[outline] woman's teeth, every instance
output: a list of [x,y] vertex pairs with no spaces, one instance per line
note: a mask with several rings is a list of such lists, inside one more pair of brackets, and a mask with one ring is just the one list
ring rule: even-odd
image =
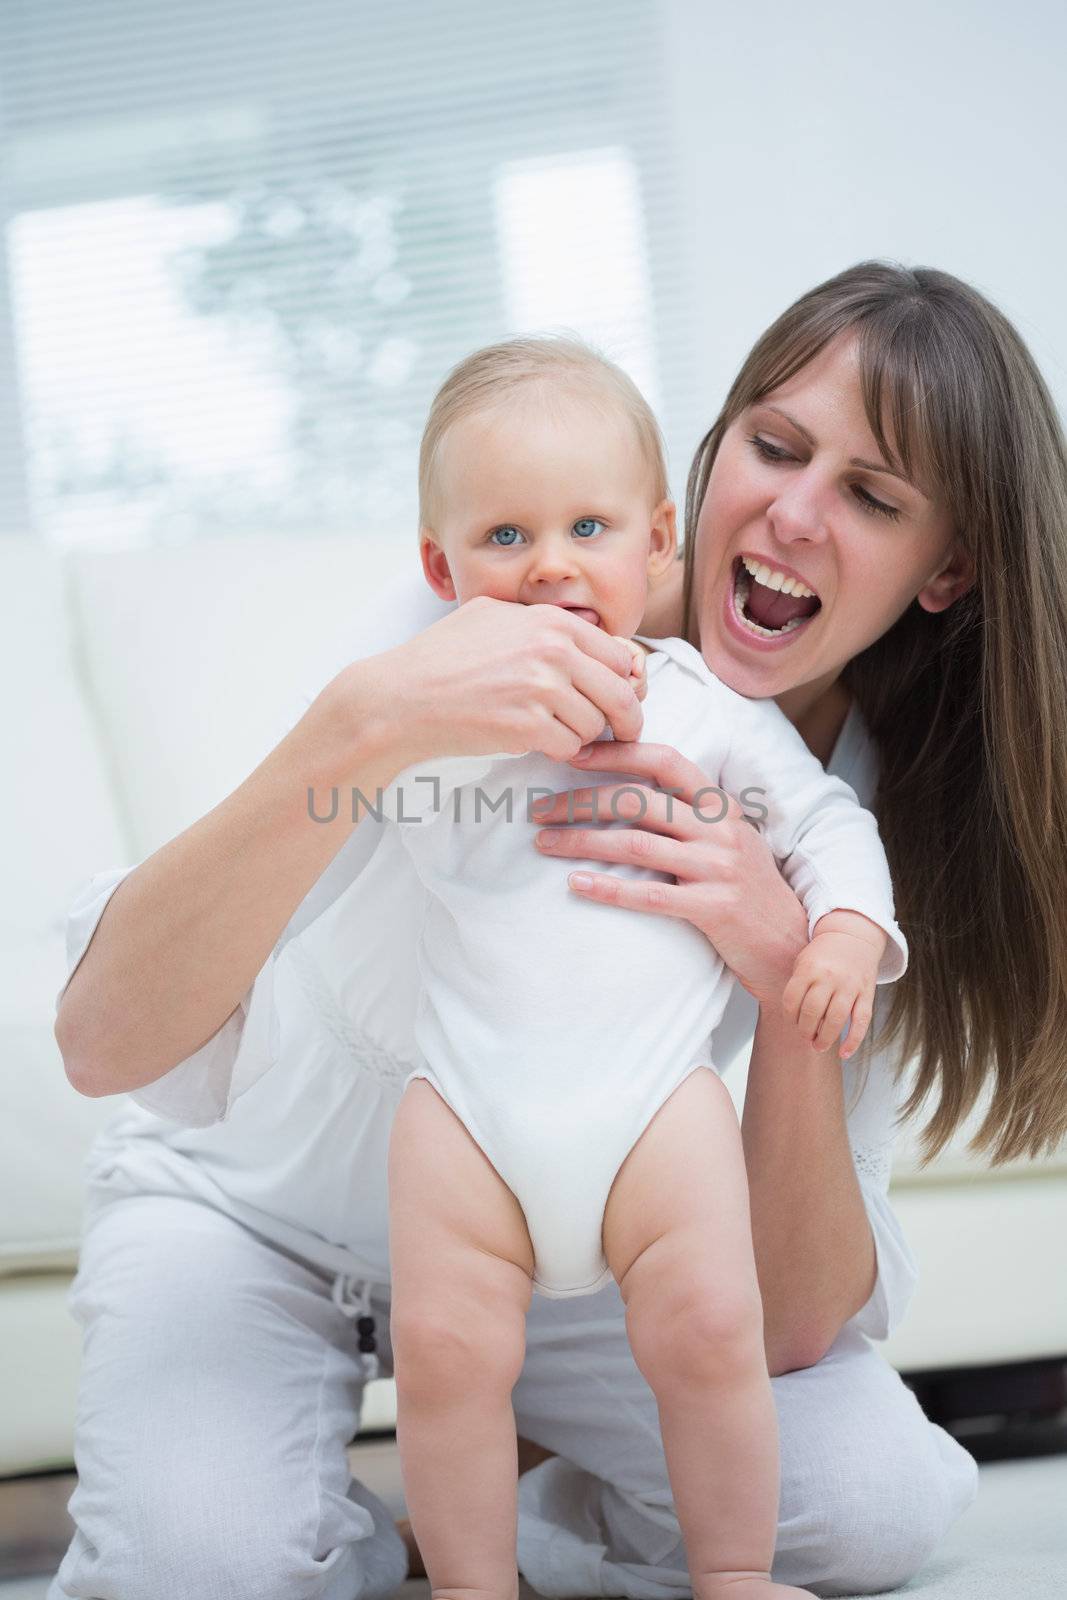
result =
[[[767,638],[779,637],[798,628],[802,623],[811,619],[807,616],[792,618],[779,628],[766,628],[749,618],[745,613],[745,605],[750,595],[753,577],[759,582],[763,582],[758,573],[767,573],[769,577],[783,578],[781,573],[772,573],[765,567],[758,567],[744,556],[739,564],[733,595],[734,615],[743,627],[754,634]],[[812,597],[814,592],[799,583],[791,592]],[[773,581],[766,584],[767,587],[776,587]],[[797,580],[788,579],[789,583],[797,583]]]
[[741,563],[756,581],[766,587],[790,595],[815,598],[815,592],[800,581],[781,572],[758,563],[749,557],[742,556]]

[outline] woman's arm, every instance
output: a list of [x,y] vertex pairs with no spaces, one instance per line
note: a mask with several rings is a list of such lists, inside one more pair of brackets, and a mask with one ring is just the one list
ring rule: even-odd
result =
[[[84,1094],[120,1093],[154,1082],[205,1044],[233,1014],[294,912],[353,830],[349,792],[355,787],[370,797],[411,763],[441,755],[532,750],[564,760],[609,723],[620,737],[632,739],[641,727],[640,705],[630,681],[630,648],[556,606],[524,607],[481,598],[459,608],[402,646],[345,668],[322,691],[300,722],[231,796],[138,867],[116,889],[60,1003],[55,1031],[70,1080]],[[340,790],[337,818],[317,823],[309,816],[308,789],[316,790],[316,813],[328,815],[332,788]]]
[[[743,1124],[751,1197],[754,1244],[763,1297],[768,1364],[773,1375],[818,1361],[846,1322],[868,1301],[874,1282],[876,1252],[848,1141],[841,1065],[834,1053],[814,1052],[782,1010],[781,997],[808,934],[808,918],[799,900],[783,879],[768,847],[734,801],[721,823],[693,818],[692,801],[708,780],[694,764],[666,746],[638,743],[624,747],[599,744],[586,760],[600,772],[614,766],[670,793],[650,793],[639,826],[606,830],[575,825],[560,828],[549,854],[635,864],[674,875],[676,884],[582,873],[587,882],[571,883],[584,896],[636,910],[685,918],[703,931],[759,1007]],[[590,812],[593,791],[577,790],[537,809],[540,822],[565,823],[568,806],[579,824]],[[614,807],[617,816],[638,815],[638,799],[610,788],[600,792],[599,815]]]
[[842,1073],[834,1052],[820,1053],[808,1046],[778,1006],[762,1006],[753,1044],[742,1123],[757,1268],[763,1295],[766,1351],[771,1375],[816,1364],[827,1351],[845,1323],[867,1303],[874,1287],[877,1266],[873,1238],[851,1154],[845,1112]]
[[238,789],[213,810],[142,863],[116,889],[60,1004],[55,1030],[70,1081],[82,1094],[99,1095],[125,1092],[153,1082],[207,1042],[233,1012],[266,960],[290,916],[352,830],[342,806],[334,823],[312,824],[308,815],[307,788],[326,798],[331,787],[357,785],[369,793],[391,778],[397,756],[372,702],[362,705],[370,681],[364,678],[352,682],[348,699],[332,684],[303,718]]

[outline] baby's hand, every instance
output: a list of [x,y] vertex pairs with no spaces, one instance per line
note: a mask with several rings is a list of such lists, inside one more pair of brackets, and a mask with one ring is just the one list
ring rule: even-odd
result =
[[792,975],[783,994],[783,1008],[799,1028],[805,1039],[821,1052],[830,1049],[847,1022],[850,1028],[838,1054],[842,1061],[849,1059],[864,1040],[870,1024],[878,970],[888,937],[878,925],[858,913],[837,910],[818,920],[812,939],[797,958]]
[[646,667],[647,652],[644,647],[634,640],[620,636],[612,636],[617,638],[630,649],[632,657],[630,681],[638,700],[643,700],[647,694]]

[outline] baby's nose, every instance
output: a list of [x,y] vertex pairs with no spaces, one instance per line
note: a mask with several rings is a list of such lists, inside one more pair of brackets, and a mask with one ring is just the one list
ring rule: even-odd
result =
[[577,570],[574,547],[568,542],[552,542],[535,548],[529,572],[530,577],[535,581],[557,581],[560,577],[568,575]]

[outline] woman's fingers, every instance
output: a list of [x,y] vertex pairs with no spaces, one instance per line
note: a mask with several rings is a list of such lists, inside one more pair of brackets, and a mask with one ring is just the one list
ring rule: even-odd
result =
[[627,909],[692,920],[694,907],[692,892],[687,886],[665,883],[658,880],[624,879],[609,874],[591,873],[582,871],[568,874],[568,883],[572,890],[585,898]]
[[622,679],[601,663],[590,659],[575,649],[572,657],[549,691],[542,695],[541,705],[533,708],[540,722],[530,737],[531,746],[555,761],[571,761],[579,748],[595,742],[607,723],[619,737],[632,740],[640,730],[642,714],[633,681]]
[[384,653],[396,721],[403,731],[404,764],[433,755],[541,751],[557,759],[568,759],[610,725],[617,737],[631,742],[639,736],[643,715],[634,677],[631,646],[556,605],[524,606],[479,595],[394,650]]
[[[680,839],[695,840],[704,838],[714,819],[723,813],[723,804],[698,816],[684,800],[648,788],[640,783],[605,785],[566,792],[535,802],[531,809],[533,820],[547,824],[564,823],[568,824],[626,822]],[[593,850],[573,853],[598,855],[599,851]]]
[[551,697],[549,704],[544,710],[540,725],[531,733],[531,746],[552,760],[566,762],[572,758],[579,740],[595,739],[604,726],[604,711],[571,685],[561,684]]
[[578,829],[544,830],[535,836],[535,841],[543,853],[559,857],[601,861],[632,865],[670,874],[680,879],[703,877],[699,864],[694,861],[691,848],[687,843],[640,829]]
[[[571,760],[571,765],[599,772],[619,772],[651,786],[678,803],[677,809],[680,813],[690,807],[701,824],[744,819],[747,812],[734,797],[710,782],[704,771],[671,746],[639,741],[630,743],[598,741],[579,751]],[[559,813],[553,813],[553,820],[558,820]],[[584,794],[588,791],[571,791]]]
[[[584,742],[589,743],[596,740],[606,720],[616,739],[630,747],[640,734],[643,718],[637,684],[631,675],[632,658],[623,642],[605,634],[581,618],[569,618],[573,626],[578,631],[575,640],[576,652],[570,667],[570,684],[600,715],[597,725]],[[600,654],[605,643],[613,647],[610,657]],[[623,676],[618,669],[624,665],[626,670]]]
[[[535,820],[547,823],[566,822],[586,822],[615,820],[611,810],[612,785],[558,791],[551,795],[540,798],[533,804],[532,811]],[[618,792],[629,787],[625,785],[614,786]]]
[[[722,792],[710,784],[706,774],[696,765],[671,746],[645,742],[626,743],[601,741],[581,751],[571,760],[574,765],[598,771],[615,771],[631,774],[672,794],[692,806],[702,794],[705,804],[714,812],[716,795]],[[743,815],[741,806],[731,798],[728,803],[737,815]]]
[[[543,619],[552,627],[560,627],[570,634],[586,656],[600,663],[625,682],[632,670],[633,652],[630,642],[611,634],[560,606],[538,604],[524,608],[532,618]],[[493,601],[494,605],[511,603]]]

